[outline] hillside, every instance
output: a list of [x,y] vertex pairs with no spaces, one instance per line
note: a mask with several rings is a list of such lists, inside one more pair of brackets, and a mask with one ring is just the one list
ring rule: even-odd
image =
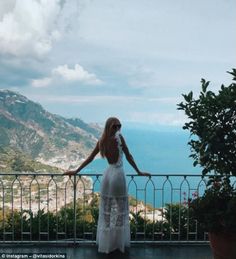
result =
[[76,165],[90,152],[96,142],[98,137],[101,133],[101,129],[97,126],[87,124],[79,119],[68,119],[58,115],[53,114],[45,110],[41,105],[30,100],[18,93],[7,90],[0,90],[0,147],[19,151],[34,160],[36,160],[42,163],[66,169],[71,165]]
[[54,173],[61,173],[63,172],[59,168],[46,165],[34,160],[25,154],[17,150],[16,150],[9,148],[1,148],[0,146],[0,171],[5,173],[14,172],[32,172],[49,173],[47,172]]

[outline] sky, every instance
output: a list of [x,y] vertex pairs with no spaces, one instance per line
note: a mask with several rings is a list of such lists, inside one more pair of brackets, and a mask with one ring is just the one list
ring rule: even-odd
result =
[[182,94],[192,91],[197,96],[201,86],[200,82],[201,78],[211,81],[209,88],[217,92],[223,82],[226,85],[230,84],[232,77],[225,71],[230,71],[235,66],[236,52],[236,17],[235,13],[236,5],[236,0],[210,0],[206,1],[178,0],[62,0],[0,0],[0,89],[7,89],[19,92],[30,99],[39,103],[50,112],[67,117],[80,118],[87,122],[94,122],[103,123],[109,116],[115,116],[128,125],[144,125],[148,127],[164,127],[179,128],[185,123],[186,117],[182,111],[178,111],[176,104],[183,100]]

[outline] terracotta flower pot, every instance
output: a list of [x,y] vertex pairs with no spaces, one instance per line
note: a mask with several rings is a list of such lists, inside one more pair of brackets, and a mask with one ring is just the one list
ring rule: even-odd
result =
[[210,244],[214,257],[214,259],[236,259],[236,233],[232,234],[233,233],[210,233],[208,234],[209,236]]

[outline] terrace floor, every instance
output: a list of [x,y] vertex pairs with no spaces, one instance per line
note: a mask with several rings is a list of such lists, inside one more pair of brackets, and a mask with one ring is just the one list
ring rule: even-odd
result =
[[6,254],[10,254],[14,256],[14,254],[32,254],[29,256],[20,258],[40,258],[32,255],[33,254],[43,254],[47,253],[55,256],[51,258],[59,258],[54,255],[58,254],[66,254],[66,259],[155,259],[213,259],[209,245],[197,244],[176,245],[171,244],[167,245],[160,244],[156,245],[146,244],[132,244],[130,248],[123,254],[118,251],[113,252],[108,255],[99,253],[98,254],[96,245],[90,244],[85,244],[73,246],[51,245],[45,245],[5,244],[0,244],[0,258],[18,258],[16,257],[10,257]]

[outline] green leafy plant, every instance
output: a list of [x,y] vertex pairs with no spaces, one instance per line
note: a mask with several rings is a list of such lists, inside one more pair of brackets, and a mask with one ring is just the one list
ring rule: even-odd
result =
[[210,178],[207,184],[207,188],[203,196],[190,200],[189,205],[194,217],[198,220],[205,230],[214,232],[225,231],[236,231],[235,214],[236,216],[236,195],[235,186],[236,166],[236,85],[234,81],[236,81],[236,68],[229,73],[233,75],[233,82],[228,86],[221,85],[221,88],[217,94],[209,90],[208,87],[210,82],[203,79],[201,81],[202,85],[202,89],[198,98],[194,98],[192,90],[189,94],[183,94],[184,102],[178,103],[178,109],[184,111],[189,120],[184,124],[183,129],[190,131],[192,138],[188,143],[191,148],[191,156],[194,160],[193,165],[202,167],[202,177],[206,176]]
[[234,187],[230,183],[229,177],[219,178],[214,176],[209,182],[210,187],[206,190],[202,197],[199,197],[190,201],[189,205],[191,210],[193,211],[194,216],[205,230],[209,232],[236,232],[236,223],[235,219],[236,211],[236,191]]

